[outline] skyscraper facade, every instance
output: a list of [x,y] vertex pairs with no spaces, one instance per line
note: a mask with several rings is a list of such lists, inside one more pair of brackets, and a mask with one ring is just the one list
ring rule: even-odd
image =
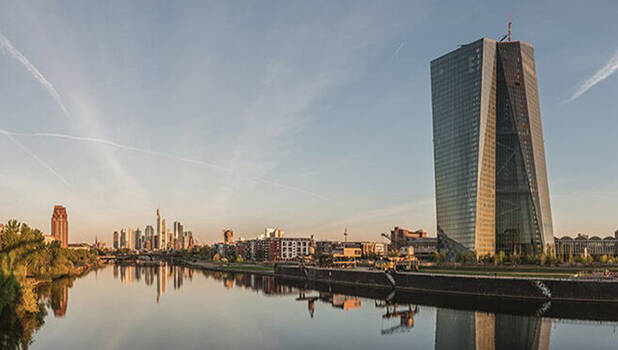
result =
[[474,252],[478,255],[493,254],[497,251],[512,252],[539,253],[553,247],[553,235],[534,56],[532,45],[519,41],[499,42],[484,38],[461,47],[431,62],[431,73],[437,224],[439,246],[451,260],[457,253]]
[[120,237],[118,231],[114,231],[113,236],[113,249],[119,249],[120,247]]
[[153,249],[154,243],[154,236],[155,238],[153,226],[149,225],[148,224],[145,228],[145,243],[143,248],[149,250]]
[[157,209],[156,214],[157,221],[156,230],[156,239],[154,249],[161,249],[162,245],[163,236],[162,227],[162,219],[160,214],[159,209]]
[[68,247],[68,218],[66,208],[59,205],[55,205],[51,220],[51,234],[55,240],[60,241],[61,247],[66,248]]

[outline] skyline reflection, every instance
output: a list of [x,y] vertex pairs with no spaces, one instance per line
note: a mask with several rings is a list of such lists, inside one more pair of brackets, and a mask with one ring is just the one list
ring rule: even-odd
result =
[[[473,303],[466,308],[449,308],[422,301],[421,296],[392,293],[387,290],[371,290],[365,287],[349,287],[280,279],[270,276],[241,273],[215,272],[165,264],[123,266],[113,265],[79,278],[58,280],[39,288],[39,302],[48,309],[43,322],[22,321],[32,333],[12,334],[13,339],[43,339],[41,344],[53,343],[57,332],[72,328],[61,325],[80,326],[85,323],[93,330],[101,328],[122,335],[127,342],[109,347],[105,337],[99,338],[91,334],[83,338],[66,337],[58,340],[57,347],[68,341],[80,344],[66,349],[78,349],[91,342],[98,344],[91,348],[128,348],[141,344],[145,332],[155,339],[154,348],[179,346],[193,348],[195,344],[177,337],[166,338],[162,332],[170,327],[167,318],[174,319],[179,331],[196,339],[206,337],[225,349],[231,336],[238,327],[267,334],[252,344],[248,339],[238,340],[245,346],[264,349],[290,347],[293,343],[273,345],[267,339],[296,339],[325,348],[346,340],[360,349],[374,349],[385,344],[400,347],[413,342],[421,348],[490,350],[501,349],[527,349],[536,350],[557,349],[578,341],[572,334],[584,339],[589,321],[542,317],[480,310]],[[607,333],[606,341],[615,336],[615,322],[598,322]],[[8,331],[11,319],[4,319],[0,333]],[[320,338],[321,333],[336,338],[331,344]],[[103,321],[91,317],[96,313]],[[150,326],[143,329],[145,319]]]

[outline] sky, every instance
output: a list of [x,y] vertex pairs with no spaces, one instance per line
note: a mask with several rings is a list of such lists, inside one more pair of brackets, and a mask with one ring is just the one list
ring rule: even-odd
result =
[[267,227],[279,227],[290,236],[342,239],[346,227],[351,240],[380,240],[379,234],[397,225],[436,234],[429,61],[462,45],[484,37],[498,39],[506,32],[509,15],[513,20],[513,38],[534,44],[555,235],[574,235],[580,232],[605,236],[618,229],[618,147],[615,139],[618,132],[618,24],[615,20],[618,4],[614,1],[572,2],[567,6],[561,1],[173,1],[103,1],[75,2],[45,1],[0,1],[0,223],[15,218],[48,233],[54,204],[67,206],[71,242],[92,242],[95,236],[110,243],[113,230],[154,224],[157,207],[169,223],[178,220],[203,243],[221,241],[223,228],[233,228],[236,237],[253,238]]

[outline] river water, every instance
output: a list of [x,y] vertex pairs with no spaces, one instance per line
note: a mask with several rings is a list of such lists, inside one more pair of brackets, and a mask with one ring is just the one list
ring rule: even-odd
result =
[[263,276],[212,272],[176,266],[109,266],[73,281],[59,281],[41,300],[47,310],[43,324],[32,332],[30,349],[309,349],[543,349],[618,349],[617,321],[611,320],[589,320],[572,312],[567,314],[568,318],[539,317],[547,307],[534,311],[518,312],[517,306],[507,313],[487,311],[481,301],[465,301],[454,303],[454,307],[435,306],[425,298],[412,296],[401,298],[384,291],[373,292],[362,288],[348,290],[326,285],[310,285]]

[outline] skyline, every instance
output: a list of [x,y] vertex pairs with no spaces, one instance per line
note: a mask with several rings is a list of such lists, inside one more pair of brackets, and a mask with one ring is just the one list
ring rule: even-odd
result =
[[[397,225],[412,229],[422,228],[436,235],[429,74],[429,61],[476,37],[495,38],[506,31],[505,5],[444,6],[420,3],[392,3],[392,7],[333,4],[318,9],[262,3],[252,7],[213,3],[188,5],[84,4],[67,9],[53,3],[0,5],[0,72],[6,77],[0,85],[0,156],[12,167],[0,169],[0,221],[16,218],[49,233],[49,215],[54,203],[68,207],[72,242],[93,241],[95,234],[108,240],[118,227],[154,224],[151,212],[159,206],[169,217],[187,224],[201,241],[216,241],[226,226],[247,237],[271,226],[284,228],[291,236],[315,234],[324,238],[339,238],[346,226],[354,239],[370,239]],[[530,42],[535,46],[555,236],[574,235],[579,232],[606,235],[616,230],[614,198],[618,193],[615,135],[617,101],[611,97],[618,87],[615,29],[607,8],[616,4],[566,8],[531,3],[513,4],[513,39]],[[482,6],[495,17],[461,26]],[[532,9],[553,11],[554,19],[539,21]],[[595,22],[575,21],[582,10],[596,15]],[[453,20],[454,13],[462,13],[461,19]]]

